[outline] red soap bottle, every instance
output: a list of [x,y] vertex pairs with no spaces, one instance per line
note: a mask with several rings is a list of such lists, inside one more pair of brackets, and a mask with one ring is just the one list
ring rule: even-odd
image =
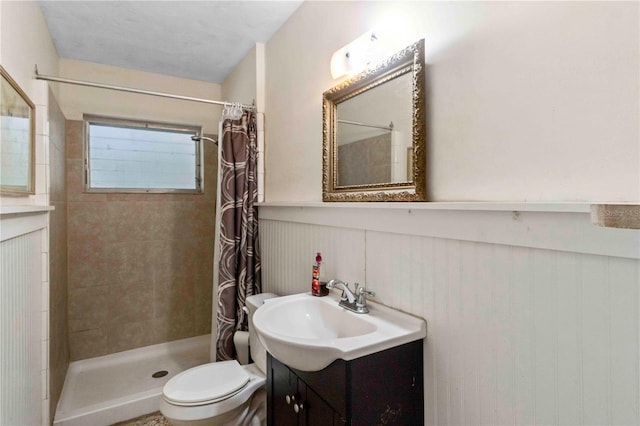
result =
[[320,275],[320,267],[322,262],[322,258],[321,253],[318,252],[315,259],[315,264],[313,265],[312,276],[312,283],[311,294],[315,296],[321,296]]

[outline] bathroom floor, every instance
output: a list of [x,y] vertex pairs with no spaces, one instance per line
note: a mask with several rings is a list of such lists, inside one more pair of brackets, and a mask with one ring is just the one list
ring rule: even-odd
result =
[[117,423],[112,426],[170,426],[170,424],[163,415],[159,412],[155,412],[150,414],[126,421]]

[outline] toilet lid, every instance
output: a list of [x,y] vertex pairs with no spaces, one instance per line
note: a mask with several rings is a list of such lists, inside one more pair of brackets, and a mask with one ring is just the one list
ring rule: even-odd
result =
[[214,402],[228,398],[242,389],[249,381],[250,377],[246,370],[235,360],[205,364],[189,369],[176,375],[166,383],[163,389],[163,396],[170,402],[182,405],[194,405],[206,402]]

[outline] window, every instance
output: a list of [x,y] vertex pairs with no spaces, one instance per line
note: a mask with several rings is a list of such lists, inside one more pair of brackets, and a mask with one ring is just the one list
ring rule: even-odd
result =
[[191,140],[192,136],[200,135],[201,128],[190,126],[182,126],[85,116],[86,134],[85,161],[85,187],[88,192],[177,192],[198,193],[202,192],[201,177],[201,143]]

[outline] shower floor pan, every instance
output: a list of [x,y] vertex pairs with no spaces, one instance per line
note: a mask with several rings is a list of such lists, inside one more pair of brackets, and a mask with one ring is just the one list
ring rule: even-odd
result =
[[[163,386],[172,377],[178,373],[194,366],[209,363],[210,334],[141,348],[104,356],[73,362],[69,366],[54,421],[54,426],[97,426],[108,425],[158,411]],[[166,371],[169,373],[157,379],[151,376],[158,371]]]

